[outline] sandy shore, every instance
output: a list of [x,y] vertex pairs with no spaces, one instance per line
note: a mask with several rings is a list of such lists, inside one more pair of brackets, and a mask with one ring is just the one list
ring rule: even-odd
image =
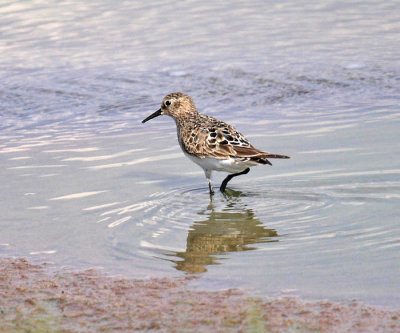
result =
[[186,286],[189,278],[177,280],[165,279],[134,280],[105,277],[99,272],[92,270],[77,273],[58,270],[45,264],[39,265],[32,265],[24,259],[0,258],[0,332],[120,332],[143,331],[184,332],[362,332],[400,332],[400,310],[392,311],[374,308],[357,303],[339,304],[326,301],[314,302],[305,302],[293,297],[275,299],[251,297],[238,290],[211,292],[190,291]]

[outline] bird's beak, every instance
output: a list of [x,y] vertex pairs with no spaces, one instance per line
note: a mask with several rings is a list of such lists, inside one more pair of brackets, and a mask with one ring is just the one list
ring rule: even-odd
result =
[[142,123],[144,123],[152,119],[161,115],[162,115],[161,110],[160,108],[159,110],[158,110],[143,120]]

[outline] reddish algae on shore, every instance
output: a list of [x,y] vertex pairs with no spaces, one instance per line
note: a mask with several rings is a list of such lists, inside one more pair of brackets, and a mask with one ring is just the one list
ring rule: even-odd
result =
[[350,332],[400,332],[400,310],[392,311],[374,308],[354,302],[347,304],[339,304],[326,301],[314,302],[305,302],[293,297],[279,298],[275,299],[249,297],[245,292],[233,289],[224,291],[210,292],[191,291],[186,285],[190,277],[178,279],[156,279],[140,280],[106,277],[94,270],[88,270],[78,273],[58,270],[45,264],[38,265],[30,264],[24,259],[0,258],[0,332],[121,332],[144,331],[181,332]]

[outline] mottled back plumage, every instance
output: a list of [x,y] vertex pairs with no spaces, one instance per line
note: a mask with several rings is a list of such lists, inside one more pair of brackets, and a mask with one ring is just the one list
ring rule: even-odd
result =
[[245,161],[254,164],[271,164],[267,158],[289,158],[286,156],[273,154],[257,149],[249,143],[245,137],[232,126],[213,117],[199,113],[190,97],[182,93],[174,93],[164,97],[163,106],[166,101],[176,100],[175,104],[177,109],[185,108],[186,112],[181,113],[173,111],[171,115],[176,121],[178,133],[178,139],[182,147],[187,153],[200,158],[210,157],[218,159],[226,159],[230,157],[244,162]]
[[177,127],[178,141],[183,151],[197,164],[201,166],[204,170],[209,183],[211,193],[213,193],[210,181],[211,172],[214,170],[234,173],[227,177],[221,186],[221,190],[224,191],[227,182],[234,176],[247,173],[252,165],[267,164],[272,165],[267,158],[289,158],[289,156],[273,154],[260,150],[251,145],[249,141],[239,132],[232,126],[213,117],[199,113],[192,100],[188,95],[178,92],[167,95],[163,100],[160,109],[145,119],[144,122],[160,115],[166,115],[170,116],[175,120]]

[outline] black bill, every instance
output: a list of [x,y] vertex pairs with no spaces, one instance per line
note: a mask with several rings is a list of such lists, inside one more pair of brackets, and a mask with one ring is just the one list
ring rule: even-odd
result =
[[143,120],[142,123],[144,123],[152,119],[161,115],[162,113],[161,114],[161,109],[158,110]]

